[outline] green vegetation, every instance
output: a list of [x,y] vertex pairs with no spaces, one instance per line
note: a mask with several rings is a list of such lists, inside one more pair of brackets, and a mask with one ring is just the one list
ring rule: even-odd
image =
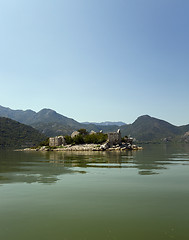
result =
[[99,133],[90,134],[84,129],[83,128],[81,132],[80,130],[82,129],[78,130],[81,133],[73,138],[70,137],[72,136],[68,136],[68,135],[64,137],[66,141],[67,144],[90,144],[92,143],[97,144],[101,144],[107,140],[107,134]]
[[73,144],[73,138],[72,140],[71,136],[67,135],[65,136],[64,137],[67,144]]
[[107,134],[99,133],[95,133],[97,134],[89,134],[84,137],[85,144],[86,143],[91,143],[100,144],[106,141],[107,139]]
[[39,146],[49,146],[49,138],[46,138],[44,141],[40,142]]
[[35,129],[29,126],[20,123],[10,119],[2,117],[0,117],[0,149],[11,148],[18,148],[31,147],[39,144],[39,142],[44,141],[47,137],[40,133]]
[[87,135],[88,133],[86,129],[82,128],[83,129],[79,129],[78,132],[82,135]]

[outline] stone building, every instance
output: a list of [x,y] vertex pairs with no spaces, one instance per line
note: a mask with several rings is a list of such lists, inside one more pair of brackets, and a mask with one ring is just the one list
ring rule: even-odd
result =
[[119,128],[117,132],[112,132],[108,133],[108,142],[111,148],[114,144],[115,145],[119,144],[120,146],[121,143],[121,132]]
[[71,134],[71,138],[73,138],[81,133],[77,132],[79,131],[75,131]]
[[96,134],[96,132],[92,130],[91,130],[89,134],[89,135]]
[[57,137],[53,137],[49,138],[49,146],[53,147],[57,146],[66,145],[66,142],[63,136],[55,136]]

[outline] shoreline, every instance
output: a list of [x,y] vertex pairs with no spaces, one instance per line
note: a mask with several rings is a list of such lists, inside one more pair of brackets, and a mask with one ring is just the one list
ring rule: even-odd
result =
[[79,145],[70,145],[62,146],[54,148],[50,148],[46,146],[41,146],[43,147],[33,149],[33,148],[18,149],[14,151],[53,151],[57,152],[64,151],[119,151],[136,150],[141,150],[144,148],[134,145],[129,148],[127,146],[123,145],[116,145],[108,148],[103,145],[95,144],[81,144]]

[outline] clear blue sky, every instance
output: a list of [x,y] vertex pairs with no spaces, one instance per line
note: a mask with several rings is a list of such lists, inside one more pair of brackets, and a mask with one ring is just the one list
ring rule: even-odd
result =
[[188,109],[189,97],[189,0],[183,0],[40,0],[0,0],[0,105],[14,109],[31,109],[37,111],[43,108],[51,108],[64,115],[73,118],[78,121],[103,121],[107,120],[116,121],[120,120],[129,123],[133,122],[138,116],[146,114],[163,119],[177,125],[189,124],[189,113]]

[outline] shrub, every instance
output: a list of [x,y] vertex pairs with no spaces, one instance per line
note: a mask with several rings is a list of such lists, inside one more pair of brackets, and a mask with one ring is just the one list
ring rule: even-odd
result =
[[78,144],[83,144],[84,142],[83,136],[80,134],[76,136],[73,138],[73,143]]
[[84,138],[85,143],[91,143],[100,144],[106,141],[107,139],[107,134],[99,133],[94,134],[86,135]]
[[81,131],[84,133],[78,135],[73,138],[70,137],[72,136],[64,136],[65,140],[67,144],[84,144],[84,143],[88,144],[92,144],[92,143],[96,144],[100,144],[104,143],[107,139],[107,134],[100,133],[88,134],[88,133],[84,135],[82,135],[86,132],[85,131]]
[[49,146],[49,138],[47,138],[47,139],[41,142],[40,142],[39,146]]
[[87,135],[88,134],[87,130],[83,128],[84,129],[79,129],[78,132],[82,135]]
[[73,138],[72,140],[71,136],[65,135],[67,136],[64,136],[66,143],[67,144],[73,144]]

